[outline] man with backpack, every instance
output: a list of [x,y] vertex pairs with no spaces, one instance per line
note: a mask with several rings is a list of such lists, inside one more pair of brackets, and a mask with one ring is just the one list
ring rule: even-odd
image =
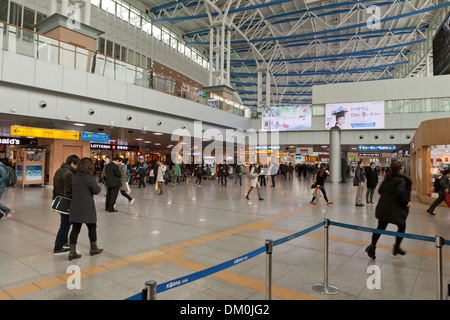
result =
[[221,185],[224,187],[228,186],[227,185],[227,180],[229,176],[229,166],[228,164],[224,162],[222,165],[221,170]]
[[[0,199],[1,199],[4,192],[7,187],[12,187],[13,180],[11,176],[9,168],[7,168],[0,160]],[[11,217],[14,212],[14,210],[12,210],[1,203],[0,204],[0,219],[2,219],[5,215],[6,219],[10,217]]]
[[441,178],[440,179],[436,179],[434,186],[436,192],[438,192],[438,197],[432,204],[427,211],[430,215],[435,215],[434,211],[437,206],[442,202],[446,199],[445,198],[449,191],[450,187],[450,170],[446,169],[443,173]]
[[236,189],[237,186],[237,182],[239,178],[240,186],[242,186],[242,175],[243,169],[242,164],[240,164],[238,163],[235,168],[235,180],[234,185]]

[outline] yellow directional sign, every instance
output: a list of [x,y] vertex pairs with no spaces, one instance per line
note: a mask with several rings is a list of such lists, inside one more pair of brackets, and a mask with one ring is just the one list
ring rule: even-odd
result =
[[80,136],[79,132],[48,129],[35,128],[15,126],[11,126],[10,134],[14,136],[25,136],[45,138],[58,139],[79,140]]

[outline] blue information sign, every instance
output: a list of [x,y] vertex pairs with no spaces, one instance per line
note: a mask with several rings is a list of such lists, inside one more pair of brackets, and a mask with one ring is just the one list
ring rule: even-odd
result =
[[358,147],[358,151],[381,151],[392,152],[397,150],[397,146],[395,145],[359,145]]
[[108,134],[96,133],[83,132],[81,136],[81,140],[86,141],[98,142],[109,143],[109,136]]

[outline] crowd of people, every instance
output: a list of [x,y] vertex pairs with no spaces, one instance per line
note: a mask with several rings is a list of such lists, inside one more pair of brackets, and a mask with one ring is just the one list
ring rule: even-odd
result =
[[[154,185],[160,196],[168,184],[174,185],[194,179],[194,187],[201,187],[203,180],[217,180],[218,186],[227,187],[229,178],[234,174],[234,188],[241,187],[244,172],[248,174],[249,188],[245,195],[245,199],[250,200],[250,196],[255,188],[259,201],[264,200],[261,193],[261,186],[266,186],[270,176],[272,183],[271,187],[275,187],[275,176],[281,175],[281,179],[293,179],[295,171],[299,178],[311,179],[313,194],[310,204],[315,205],[318,198],[322,196],[329,207],[333,202],[329,201],[325,187],[325,183],[330,173],[328,164],[299,164],[295,166],[291,163],[266,165],[252,164],[247,169],[241,164],[231,165],[225,162],[215,165],[189,165],[169,164],[162,161],[146,163],[142,156],[136,164],[129,164],[128,159],[119,157],[107,158],[101,161],[94,161],[90,158],[80,158],[76,155],[70,155],[55,173],[53,179],[53,199],[60,196],[71,200],[69,214],[60,213],[60,224],[54,244],[54,254],[68,253],[69,260],[80,258],[76,248],[79,233],[83,224],[87,225],[90,244],[90,255],[100,254],[104,250],[97,247],[97,217],[94,196],[101,192],[100,183],[106,188],[105,212],[117,212],[116,203],[119,193],[128,200],[130,207],[136,201],[130,196],[132,184],[137,184],[139,188],[144,188],[148,185]],[[366,189],[366,205],[373,204],[374,194],[377,187],[380,196],[374,213],[378,221],[378,229],[385,230],[389,223],[397,225],[399,234],[405,232],[406,221],[411,203],[411,179],[403,173],[404,167],[400,162],[394,161],[384,175],[382,183],[378,188],[380,177],[384,174],[372,163],[366,168],[361,160],[354,171],[353,184],[356,188],[355,206],[360,207],[364,206],[363,199],[364,189]],[[435,208],[444,200],[450,189],[450,173],[448,169],[443,171],[438,183],[440,187],[438,197],[426,212],[433,216]],[[5,165],[0,161],[0,200],[6,187],[7,170]],[[375,250],[380,234],[374,233],[371,244],[365,249],[369,257],[375,259]],[[393,255],[404,255],[405,251],[399,247],[403,237],[397,237],[393,249]],[[0,203],[0,217],[10,217],[15,211]]]

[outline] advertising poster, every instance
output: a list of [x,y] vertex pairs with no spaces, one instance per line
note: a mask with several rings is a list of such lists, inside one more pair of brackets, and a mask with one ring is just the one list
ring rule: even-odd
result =
[[267,131],[276,130],[280,131],[301,130],[311,130],[312,124],[312,110],[311,105],[296,105],[294,106],[270,107],[263,108],[262,117],[262,130]]
[[42,166],[27,166],[26,169],[26,180],[24,181],[41,181],[42,179]]
[[337,128],[343,130],[379,129],[385,129],[385,105],[384,101],[379,101],[375,102],[348,103],[336,104],[326,104],[325,119],[326,130],[329,130],[333,128]]
[[21,165],[17,165],[16,168],[17,181],[22,181],[23,179],[23,166]]

